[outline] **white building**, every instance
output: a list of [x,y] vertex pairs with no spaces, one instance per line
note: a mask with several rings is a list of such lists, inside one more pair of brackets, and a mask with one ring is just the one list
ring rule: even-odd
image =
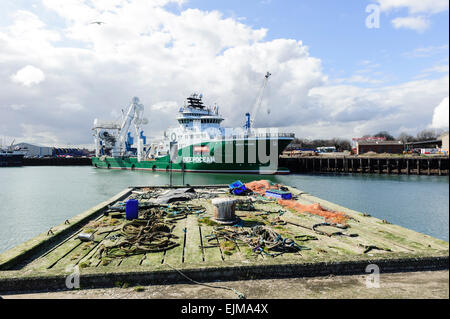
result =
[[25,157],[37,157],[52,156],[52,152],[53,148],[51,147],[47,147],[34,145],[26,143],[21,143],[13,145],[13,149],[16,150],[20,150],[24,152],[25,153]]

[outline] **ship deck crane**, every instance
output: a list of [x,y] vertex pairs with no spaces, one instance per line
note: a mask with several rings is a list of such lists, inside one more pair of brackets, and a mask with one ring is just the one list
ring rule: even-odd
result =
[[[140,102],[138,97],[134,97],[127,111],[126,115],[123,116],[121,124],[113,123],[101,123],[95,120],[93,129],[97,132],[93,135],[96,137],[96,156],[100,156],[100,150],[104,141],[106,141],[113,145],[111,151],[111,156],[116,157],[124,156],[126,151],[126,143],[128,136],[128,134],[131,124],[134,123],[137,140],[137,158],[140,162],[143,158],[143,144],[141,130],[141,126],[147,124],[148,120],[143,117],[144,107]],[[114,130],[114,134],[112,137],[106,130]]]

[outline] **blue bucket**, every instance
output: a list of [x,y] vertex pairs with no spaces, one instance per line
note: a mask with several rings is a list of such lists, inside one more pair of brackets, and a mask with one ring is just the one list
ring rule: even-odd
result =
[[239,188],[245,185],[239,180],[229,185],[229,188],[232,189]]
[[247,189],[244,184],[240,181],[237,181],[229,185],[230,191],[231,189],[231,193],[235,195],[240,195],[246,191]]
[[126,202],[125,213],[127,221],[128,220],[138,219],[138,212],[139,204],[138,200],[134,199],[131,199]]

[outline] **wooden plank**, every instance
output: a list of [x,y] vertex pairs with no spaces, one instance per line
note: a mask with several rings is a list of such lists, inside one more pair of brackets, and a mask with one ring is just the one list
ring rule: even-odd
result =
[[186,223],[186,219],[182,219],[177,222],[175,227],[172,232],[177,236],[178,236],[178,239],[173,240],[177,241],[180,245],[176,247],[165,252],[164,261],[164,263],[169,263],[169,264],[174,266],[176,265],[180,265],[182,262],[184,246],[185,232]]
[[[204,254],[205,262],[221,262],[223,261],[221,252],[219,247],[213,247],[209,248],[204,248]],[[208,241],[207,237],[206,236],[211,234],[213,228],[212,226],[202,225],[201,228],[203,244],[204,247],[212,246],[213,245],[217,245],[217,241],[215,240]]]
[[142,260],[141,265],[142,266],[153,267],[151,266],[161,265],[163,261],[165,254],[165,252],[159,252],[155,253],[149,253],[145,254]]
[[71,238],[71,239],[47,255],[43,257],[37,259],[25,267],[28,269],[47,269],[51,267],[57,263],[61,259],[68,255],[72,251],[82,244],[82,242],[75,238]]
[[[103,242],[102,240],[102,242],[98,243],[90,252],[79,260],[77,264],[79,264],[84,263],[89,265],[89,267],[97,267],[100,261],[97,257],[97,253],[101,246]],[[113,232],[107,233],[107,234],[103,239],[110,236],[120,233],[120,231],[115,231]]]
[[109,232],[98,235],[95,236],[95,242],[82,242],[76,239],[78,241],[82,244],[79,245],[64,257],[57,261],[54,265],[49,268],[53,269],[61,269],[66,267],[69,265],[76,265],[85,257],[92,251],[100,244],[96,242],[100,242],[111,233]]
[[125,258],[120,265],[120,267],[121,267],[140,266],[141,264],[141,263],[145,257],[145,254],[138,254],[140,255],[136,255],[130,256]]
[[201,247],[200,232],[198,223],[197,216],[189,215],[186,221],[186,230],[187,228],[186,237],[186,244],[184,258],[184,263],[198,263],[203,261],[203,255]]

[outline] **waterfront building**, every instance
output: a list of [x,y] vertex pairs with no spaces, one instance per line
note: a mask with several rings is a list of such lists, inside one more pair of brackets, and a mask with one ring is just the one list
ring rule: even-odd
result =
[[402,154],[404,150],[404,145],[402,141],[397,141],[375,140],[357,140],[356,143],[356,151],[358,155],[370,152],[381,153]]

